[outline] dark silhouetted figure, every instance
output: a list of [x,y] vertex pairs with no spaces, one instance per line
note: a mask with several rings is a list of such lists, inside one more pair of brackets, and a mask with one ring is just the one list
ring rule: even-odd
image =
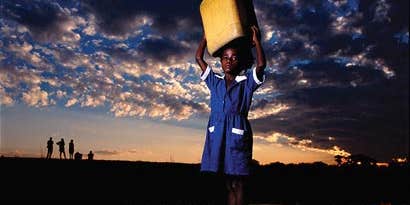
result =
[[94,155],[90,149],[90,151],[88,155],[88,160],[93,160]]
[[69,144],[69,159],[73,159],[74,151],[74,144],[72,138]]
[[47,142],[47,154],[46,159],[51,159],[53,151],[53,145],[54,143],[51,136],[50,138]]
[[66,159],[65,148],[65,143],[63,138],[61,138],[61,140],[55,144],[59,145],[60,159],[63,157],[60,155],[64,154],[64,159]]
[[77,151],[74,155],[74,159],[77,160],[82,160],[82,154],[78,152]]

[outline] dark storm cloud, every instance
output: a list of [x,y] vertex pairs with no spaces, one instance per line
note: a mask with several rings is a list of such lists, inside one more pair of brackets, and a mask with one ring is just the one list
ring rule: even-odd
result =
[[73,34],[66,28],[71,20],[69,16],[69,11],[63,11],[59,4],[54,2],[54,3],[38,1],[26,1],[23,0],[19,1],[2,1],[0,16],[5,19],[13,20],[17,22],[22,25],[26,26],[34,38],[37,40],[45,42],[51,42],[55,40],[61,40],[64,34],[70,38],[74,38]]
[[[377,84],[378,83],[385,82],[385,74],[380,70],[376,70],[372,67],[368,66],[351,66],[347,68],[345,64],[337,62],[340,59],[336,59],[328,58],[330,59],[319,60],[305,64],[295,64],[296,68],[291,68],[286,70],[280,74],[274,74],[270,77],[275,86],[282,91],[289,91],[309,87],[315,88],[316,87],[349,87],[359,85]],[[301,80],[306,80],[306,83],[300,83]]]
[[[404,99],[406,97],[403,93],[389,92],[393,88],[382,85],[370,85],[358,88],[348,87],[344,88],[332,87],[324,87],[304,89],[300,89],[286,94],[275,100],[275,103],[282,102],[289,104],[292,108],[277,115],[254,121],[254,128],[263,132],[267,132],[273,130],[303,139],[307,137],[318,143],[317,145],[323,147],[328,147],[330,142],[317,139],[331,137],[336,137],[336,143],[343,147],[348,147],[352,153],[362,152],[369,153],[382,160],[388,159],[388,157],[398,153],[405,154],[407,149],[404,145],[408,143],[406,129],[408,130],[408,122],[406,110],[394,109],[406,107]],[[383,153],[379,152],[383,149]]]
[[394,37],[394,35],[400,32],[408,32],[409,22],[409,1],[404,0],[392,1],[387,0],[385,1],[374,1],[364,0],[360,2],[360,10],[363,16],[358,23],[363,25],[363,33],[366,37],[372,46],[372,48],[368,54],[374,58],[382,58],[389,64],[395,66],[392,68],[399,72],[403,72],[397,68],[404,64],[408,64],[408,43],[404,46],[397,41]]
[[[397,39],[393,38],[395,33],[408,31],[408,1],[401,1],[363,1],[359,1],[359,7],[358,11],[344,11],[345,15],[340,15],[349,20],[347,27],[354,29],[362,30],[362,34],[351,32],[347,32],[335,33],[333,24],[338,16],[337,12],[342,12],[326,1],[298,1],[296,5],[290,1],[255,1],[256,8],[262,11],[259,17],[261,22],[272,26],[283,34],[276,44],[266,44],[267,55],[278,58],[279,53],[286,55],[282,58],[281,66],[286,66],[290,58],[298,57],[321,58],[336,52],[348,56],[355,55],[361,52],[366,52],[370,56],[374,58],[379,57],[392,62],[397,62],[397,53],[403,54],[408,54],[408,49],[404,48],[399,48],[403,52],[385,52],[389,50],[397,49]],[[303,42],[313,46],[317,46],[318,51],[317,55],[303,47]]]
[[[137,18],[146,18],[150,26],[144,28],[146,32],[153,32],[154,37],[149,37],[142,41],[137,49],[140,54],[144,56],[144,59],[139,60],[140,62],[147,59],[165,63],[170,58],[178,59],[187,53],[187,50],[192,51],[192,47],[188,48],[180,43],[184,41],[188,43],[197,42],[201,36],[201,20],[199,14],[199,0],[194,1],[190,0],[176,2],[170,1],[144,1],[143,3],[139,1],[112,1],[110,0],[96,1],[91,0],[83,2],[82,6],[89,12],[96,16],[97,31],[110,35],[121,37],[125,37],[133,32],[140,27],[142,23],[135,23]],[[127,60],[136,56],[130,55],[129,51],[125,51],[111,48],[106,48],[110,51],[108,52]]]
[[358,54],[363,51],[369,43],[367,39],[361,38],[352,38],[352,35],[348,34],[336,34],[334,35],[328,36],[325,38],[319,39],[315,41],[315,45],[316,43],[320,48],[321,55],[325,55],[332,54],[340,50],[340,54],[350,56]]
[[[322,1],[297,1],[298,5],[290,1],[255,1],[255,8],[261,11],[258,15],[260,26],[270,25],[275,30],[279,31],[280,35],[274,38],[277,38],[275,43],[264,44],[267,56],[271,57],[270,61],[276,63],[281,67],[285,67],[290,63],[290,59],[295,58],[307,57],[312,58],[320,58],[317,53],[305,48],[306,43],[313,46],[319,46],[317,42],[323,39],[327,39],[331,32],[331,24],[332,22],[331,13]],[[320,47],[318,47],[318,52],[320,51]]]
[[142,16],[147,16],[153,19],[152,27],[162,34],[174,34],[181,31],[200,32],[201,25],[198,6],[201,0],[186,0],[177,2],[164,0],[156,1],[143,1],[145,2],[129,0],[120,1],[108,0],[90,0],[88,1],[84,1],[84,5],[89,11],[95,15],[98,27],[98,29],[107,34],[116,35],[125,35],[131,31],[135,17]]
[[122,61],[143,63],[147,60],[153,60],[156,62],[166,63],[170,58],[182,58],[186,53],[187,48],[184,47],[179,43],[168,38],[164,37],[162,38],[150,38],[143,41],[135,48],[125,48],[109,46],[103,47],[102,48],[112,59],[116,59]]
[[185,49],[181,45],[174,41],[170,40],[166,38],[162,38],[160,39],[148,39],[142,42],[139,48],[143,54],[145,56],[151,59],[162,62],[166,62],[166,60],[170,57],[177,57],[181,55],[186,53]]
[[[277,114],[254,120],[255,130],[267,133],[274,131],[304,139],[309,138],[320,147],[327,148],[336,144],[352,153],[364,152],[380,160],[388,160],[392,157],[406,155],[408,151],[408,66],[408,43],[399,42],[394,36],[398,33],[408,33],[408,1],[358,1],[357,10],[348,7],[349,0],[344,6],[338,7],[332,5],[333,1],[296,1],[296,3],[289,1],[255,1],[257,9],[262,11],[259,15],[259,23],[270,25],[274,32],[275,43],[264,43],[268,59],[277,64],[279,72],[269,73],[266,86],[274,86],[281,95],[270,101],[262,100],[254,108],[269,107],[268,104],[285,104],[291,108]],[[337,19],[343,22],[342,28],[335,28]],[[334,137],[336,141],[325,140],[329,137]]]
[[127,48],[114,47],[110,46],[105,46],[107,47],[101,47],[101,49],[105,51],[111,58],[116,59],[123,61],[132,61],[136,59],[136,58],[135,54],[134,56],[131,49]]
[[291,1],[286,0],[274,1],[266,1],[258,0],[254,2],[256,8],[262,11],[262,14],[259,16],[262,21],[268,21],[269,24],[281,29],[291,30],[311,35],[314,38],[313,34],[320,34],[329,27],[332,21],[329,14],[331,14],[326,6],[327,6],[326,2],[322,1],[297,1],[297,4]]

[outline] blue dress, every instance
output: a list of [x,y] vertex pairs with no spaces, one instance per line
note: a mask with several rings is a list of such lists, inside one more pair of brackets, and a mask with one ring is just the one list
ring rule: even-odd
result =
[[257,77],[255,68],[251,69],[244,75],[238,75],[226,91],[226,87],[224,77],[213,72],[210,66],[201,74],[201,79],[205,81],[211,95],[210,102],[211,111],[207,127],[206,137],[201,164],[201,171],[224,173],[230,175],[249,175],[250,167],[252,159],[253,136],[251,127],[247,118],[251,103],[253,94],[256,89],[261,86],[265,79],[265,74],[261,82]]

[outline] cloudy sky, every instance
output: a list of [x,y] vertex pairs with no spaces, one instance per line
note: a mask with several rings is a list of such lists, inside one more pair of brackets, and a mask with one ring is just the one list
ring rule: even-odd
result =
[[[199,77],[200,71],[194,60],[194,54],[202,33],[201,19],[199,13],[200,0],[114,1],[105,0],[73,1],[2,0],[0,4],[0,102],[1,154],[15,156],[44,156],[47,138],[74,140],[77,150],[83,153],[93,150],[97,159],[193,162],[200,162],[209,111],[209,91]],[[388,161],[392,158],[407,156],[409,143],[408,111],[409,91],[409,29],[409,4],[407,0],[254,0],[256,13],[268,62],[266,83],[255,94],[249,117],[254,131],[254,158],[263,163],[278,161],[288,163],[322,161],[333,164],[333,155],[365,154],[381,161]],[[206,60],[218,70],[218,60],[206,55]]]

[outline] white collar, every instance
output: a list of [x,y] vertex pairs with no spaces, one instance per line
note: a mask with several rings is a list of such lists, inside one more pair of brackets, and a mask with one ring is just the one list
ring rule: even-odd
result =
[[[235,81],[238,82],[248,79],[247,78],[245,75],[239,75],[235,77]],[[221,79],[224,79],[225,75],[223,74],[220,75],[216,74],[215,76]]]
[[235,80],[238,82],[248,79],[247,78],[245,75],[239,75],[235,77]]
[[224,76],[224,74],[218,75],[220,74],[215,74],[215,76],[221,79],[224,79],[225,74]]

